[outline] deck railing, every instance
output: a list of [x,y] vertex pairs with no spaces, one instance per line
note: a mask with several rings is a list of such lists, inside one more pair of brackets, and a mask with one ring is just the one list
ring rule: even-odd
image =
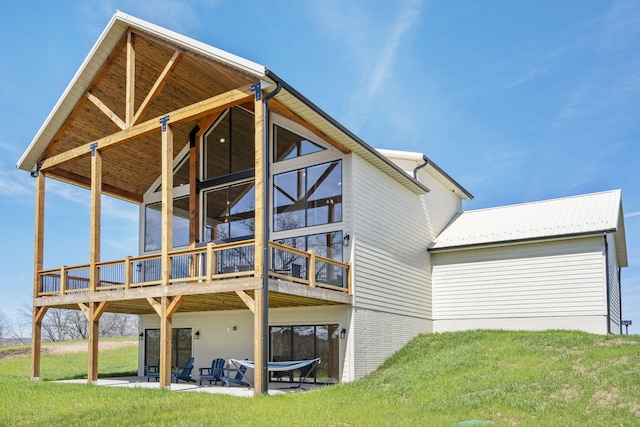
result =
[[[169,285],[206,283],[211,281],[254,276],[255,245],[253,240],[221,244],[208,243],[206,247],[172,251],[169,255],[171,262],[171,275]],[[312,251],[303,251],[273,242],[269,242],[269,277],[315,287],[321,287],[342,292],[351,293],[350,280],[350,264],[317,255]],[[133,257],[129,256],[122,260],[96,263],[97,275],[96,292],[123,289],[162,285],[162,262],[160,253]],[[91,292],[90,274],[91,270],[90,264],[70,267],[64,266],[59,269],[39,271],[39,291],[37,296],[60,296],[70,294]]]

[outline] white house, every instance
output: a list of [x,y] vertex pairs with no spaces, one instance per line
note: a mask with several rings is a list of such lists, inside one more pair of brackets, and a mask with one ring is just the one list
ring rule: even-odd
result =
[[[319,358],[323,360],[309,380],[323,382],[351,381],[367,374],[419,333],[470,328],[576,328],[601,333],[619,333],[620,303],[618,268],[627,265],[620,192],[574,198],[581,203],[550,202],[462,214],[462,201],[473,199],[470,193],[423,154],[373,149],[268,68],[117,11],[17,165],[36,177],[36,214],[32,378],[40,377],[40,324],[49,307],[82,310],[90,322],[88,381],[97,380],[98,352],[97,324],[105,310],[140,315],[140,372],[160,360],[160,387],[168,387],[172,367],[194,356],[196,368],[209,366],[213,358],[253,359],[257,363],[254,377],[256,394],[266,391],[269,383],[268,361]],[[50,178],[91,189],[90,240],[86,266],[45,266],[43,257],[45,181]],[[140,206],[140,246],[137,253],[118,261],[100,259],[100,200],[107,193]],[[574,219],[607,223],[576,226]],[[535,207],[549,207],[552,216],[543,216]],[[505,219],[517,209],[515,217],[532,223]],[[524,279],[523,263],[532,266]],[[537,232],[529,229],[544,218]],[[491,211],[506,217],[498,221]]]

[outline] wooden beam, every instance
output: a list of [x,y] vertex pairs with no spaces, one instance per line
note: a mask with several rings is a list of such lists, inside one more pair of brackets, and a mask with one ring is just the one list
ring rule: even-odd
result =
[[271,109],[281,115],[291,120],[300,125],[332,146],[345,154],[349,154],[351,151],[343,145],[339,143],[311,124],[306,121],[290,110],[281,103],[275,99],[270,99],[269,104]]
[[237,290],[236,293],[242,300],[251,312],[255,315],[255,302],[245,291]]
[[127,34],[127,52],[125,90],[125,117],[126,127],[130,127],[134,124],[135,102],[135,57],[134,34],[131,30]]
[[102,152],[94,148],[92,152],[91,163],[91,190],[90,213],[90,288],[91,292],[95,292],[97,288],[99,280],[99,271],[97,265],[100,261],[101,221],[101,207],[102,185]]
[[88,321],[88,329],[89,333],[88,342],[88,373],[87,378],[89,384],[95,384],[98,378],[98,367],[99,345],[99,321],[101,317],[108,305],[108,302],[89,302],[87,312],[83,307],[83,311],[87,315]]
[[123,121],[107,106],[98,98],[90,92],[86,93],[87,98],[121,129],[125,129],[127,124]]
[[[45,170],[70,161],[90,153],[92,144],[97,144],[95,149],[102,150],[115,147],[119,145],[156,132],[162,128],[160,120],[167,115],[162,115],[100,139],[92,143],[85,144],[46,159],[42,164],[41,169]],[[188,121],[195,120],[212,113],[242,103],[253,96],[250,90],[250,84],[224,93],[173,111],[169,113],[171,124],[175,126]]]
[[[39,160],[46,159],[53,153],[62,137],[80,111],[82,110],[88,98],[83,96],[76,105],[71,113],[60,128]],[[127,38],[126,36],[121,38],[118,44],[111,53],[96,76],[87,90],[89,92],[96,88],[110,67],[116,60],[126,45]]]
[[217,111],[217,112],[201,119],[198,123],[199,130],[196,134],[197,139],[198,138],[202,137],[214,122],[219,118],[223,111]]
[[160,302],[157,299],[149,297],[150,298],[146,298],[149,303],[159,316],[162,316],[162,306]]
[[189,151],[189,240],[191,248],[195,248],[199,241],[200,233],[200,193],[197,188],[199,174],[200,142],[201,137],[194,135],[195,140]]
[[162,183],[162,201],[161,224],[162,239],[161,246],[161,276],[162,286],[169,286],[169,282],[172,273],[171,269],[172,263],[169,254],[173,249],[173,136],[172,127],[165,123],[162,133],[161,157]]
[[[264,245],[264,239],[267,228],[264,214],[266,209],[264,195],[267,184],[265,177],[268,154],[264,148],[265,125],[264,120],[264,106],[261,96],[256,96],[254,107],[255,133],[254,138],[255,160],[255,182],[254,186],[255,196],[255,213],[254,228],[255,240],[254,247],[255,258],[254,263],[255,277],[264,282],[265,275],[264,266],[264,255],[266,251]],[[265,333],[265,327],[268,323],[268,314],[264,307],[268,291],[261,287],[254,292],[255,305],[254,310],[254,361],[255,365],[254,374],[254,394],[256,395],[268,393],[268,375],[266,367],[267,343]],[[257,90],[261,90],[259,86]]]
[[34,266],[33,289],[33,298],[37,298],[40,291],[40,278],[39,273],[43,268],[44,244],[44,233],[45,223],[44,219],[45,209],[45,174],[41,170],[36,177],[36,190],[35,213],[35,227],[34,250]]
[[41,364],[41,328],[43,319],[49,307],[35,307],[34,305],[32,315],[32,331],[31,354],[31,366],[30,379],[35,381],[39,380]]
[[172,317],[175,313],[184,299],[184,295],[177,295],[179,296],[172,297],[168,297],[167,316]]
[[[49,171],[47,175],[68,183],[90,189],[91,187],[91,179],[59,168]],[[102,187],[103,193],[121,199],[140,204],[143,200],[142,196],[136,193],[107,184],[103,183]]]
[[162,389],[170,388],[171,378],[172,335],[172,317],[169,313],[169,306],[170,302],[168,297],[163,296],[161,301],[160,332],[160,346],[159,387]]
[[162,90],[171,74],[178,64],[182,56],[180,52],[176,51],[165,67],[145,98],[132,119],[132,125],[137,124],[144,116],[147,112],[152,102]]

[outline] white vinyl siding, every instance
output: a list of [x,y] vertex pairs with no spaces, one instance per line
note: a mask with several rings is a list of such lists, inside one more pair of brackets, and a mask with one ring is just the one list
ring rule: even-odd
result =
[[417,196],[355,154],[352,159],[353,238],[355,247],[354,272],[354,295],[356,307],[369,309],[426,319],[431,318],[431,269],[427,247],[430,242],[460,208],[460,199],[451,193],[440,190],[437,182],[422,182],[431,188],[431,192],[421,196]]
[[616,248],[614,238],[612,234],[606,234],[607,242],[607,279],[609,295],[609,332],[615,334],[621,333],[621,300],[619,274],[619,267],[616,260],[617,260]]
[[[434,331],[439,332],[452,329],[455,324],[467,324],[474,328],[507,329],[537,329],[536,322],[540,321],[547,325],[543,329],[557,328],[586,330],[597,333],[606,333],[606,309],[604,243],[601,236],[486,248],[433,253],[434,297]],[[585,325],[585,318],[591,319],[590,325]]]

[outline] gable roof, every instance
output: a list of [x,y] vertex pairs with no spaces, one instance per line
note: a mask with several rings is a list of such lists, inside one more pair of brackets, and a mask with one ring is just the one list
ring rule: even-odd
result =
[[396,150],[382,149],[376,149],[380,153],[392,160],[394,159],[403,160],[411,162],[415,162],[415,167],[412,171],[404,170],[410,174],[415,174],[417,170],[424,170],[447,189],[457,194],[462,200],[473,200],[473,195],[442,169],[424,154],[415,152],[408,152]]
[[[212,96],[251,83],[261,81],[267,85],[281,84],[282,89],[274,98],[298,119],[307,122],[342,148],[344,152],[354,152],[379,168],[415,194],[422,194],[430,190],[353,134],[264,66],[245,59],[124,13],[117,11],[108,24],[17,164],[18,168],[33,172],[44,157],[69,150],[120,130],[93,105],[85,101],[92,91],[117,115],[123,116],[123,106],[114,102],[116,89],[123,89],[116,79],[123,79],[126,45],[123,41],[130,30],[147,39],[140,55],[147,72],[160,73],[174,51],[188,54],[188,69],[183,58],[176,67],[176,71],[167,84],[172,89],[151,107],[144,118],[150,118],[202,100],[197,97]],[[128,187],[115,176],[105,176],[105,193],[140,202],[142,188],[147,189],[149,183],[142,180],[136,188]],[[87,187],[88,166],[85,161],[49,170],[48,175]],[[134,158],[134,152],[148,151],[145,145],[151,143],[148,139],[123,150],[124,161]],[[153,80],[145,79],[139,80],[147,87],[135,88],[136,104],[140,105],[145,95],[150,91]],[[193,123],[188,123],[176,131],[176,143],[184,144]],[[179,78],[196,75],[195,87],[187,94]],[[218,70],[223,81],[206,81],[206,76],[214,76]],[[137,165],[123,165],[122,170],[136,170]],[[206,65],[197,65],[198,60]],[[154,170],[153,179],[158,175]]]
[[620,189],[603,192],[471,211],[465,212],[456,217],[429,247],[430,251],[456,250],[487,245],[508,244],[531,241],[564,238],[607,233],[614,233],[618,263],[622,267],[627,267],[627,255],[621,195]]

